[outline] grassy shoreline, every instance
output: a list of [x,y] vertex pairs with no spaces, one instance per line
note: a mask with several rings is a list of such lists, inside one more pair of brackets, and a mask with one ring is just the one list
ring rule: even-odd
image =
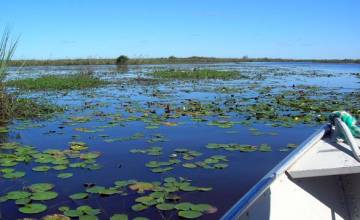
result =
[[[360,59],[292,59],[270,58],[226,58],[204,57],[189,57],[183,58],[171,57],[166,58],[135,58],[131,59],[127,62],[129,65],[156,64],[181,64],[204,63],[211,63],[234,62],[302,62],[325,63],[353,63],[360,64]],[[13,60],[9,62],[9,66],[49,66],[72,65],[116,65],[116,59],[111,59],[93,58],[91,59],[65,59],[43,60]]]

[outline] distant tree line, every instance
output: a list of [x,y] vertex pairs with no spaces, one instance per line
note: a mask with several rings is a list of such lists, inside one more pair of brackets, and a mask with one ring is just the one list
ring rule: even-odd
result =
[[15,66],[25,66],[58,65],[118,65],[122,66],[127,65],[154,64],[180,64],[203,63],[209,63],[232,62],[236,63],[239,62],[305,62],[328,63],[360,63],[360,59],[293,59],[271,58],[263,57],[265,58],[250,58],[246,56],[239,58],[227,58],[205,57],[198,56],[184,57],[177,57],[173,56],[157,58],[129,58],[125,55],[121,55],[115,59],[92,58],[86,59],[66,59],[44,60],[12,60],[8,65]]

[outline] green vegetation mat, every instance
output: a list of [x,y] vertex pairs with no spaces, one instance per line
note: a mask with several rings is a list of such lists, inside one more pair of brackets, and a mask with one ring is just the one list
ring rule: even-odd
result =
[[8,86],[15,87],[26,90],[58,90],[77,89],[81,89],[95,87],[105,84],[107,82],[102,80],[90,74],[86,74],[78,73],[80,74],[66,75],[51,75],[43,76],[39,78],[31,78],[21,79],[10,81],[5,84]]
[[241,72],[235,71],[224,71],[214,70],[202,69],[200,70],[168,70],[156,71],[152,73],[153,76],[158,77],[172,79],[230,79],[243,78],[247,78],[239,73]]

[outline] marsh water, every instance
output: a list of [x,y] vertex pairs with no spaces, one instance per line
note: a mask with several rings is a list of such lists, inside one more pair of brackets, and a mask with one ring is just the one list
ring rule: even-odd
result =
[[[218,210],[214,213],[205,213],[198,219],[218,219],[263,176],[299,144],[322,124],[314,120],[304,123],[293,121],[286,123],[269,118],[248,116],[249,107],[260,99],[266,104],[267,100],[285,91],[295,91],[330,99],[348,97],[355,97],[351,106],[359,107],[358,95],[360,86],[360,64],[279,63],[220,63],[222,64],[158,65],[129,66],[127,70],[120,71],[114,66],[51,66],[11,68],[7,80],[40,76],[46,74],[70,74],[85,70],[89,70],[99,77],[112,83],[97,88],[69,91],[18,91],[13,88],[9,89],[23,96],[54,103],[66,107],[65,112],[44,120],[15,120],[8,125],[9,133],[0,133],[2,143],[15,142],[33,147],[42,152],[48,149],[68,150],[71,142],[84,142],[88,147],[84,152],[90,151],[101,152],[93,166],[85,168],[72,167],[68,164],[59,170],[52,169],[42,172],[31,170],[40,165],[35,162],[19,163],[11,168],[27,173],[23,177],[15,179],[0,178],[0,197],[12,191],[19,190],[34,183],[51,183],[55,185],[54,191],[58,193],[58,198],[41,202],[47,206],[47,210],[39,214],[24,214],[18,211],[19,206],[10,200],[0,203],[1,219],[14,219],[27,217],[39,219],[48,214],[63,213],[57,209],[62,206],[68,206],[71,210],[82,205],[87,205],[102,211],[96,216],[100,219],[109,219],[112,215],[124,213],[132,218],[141,216],[151,219],[178,219],[177,210],[161,211],[152,206],[138,212],[131,209],[138,197],[148,195],[151,191],[146,191],[142,194],[130,189],[122,189],[123,193],[114,193],[105,196],[92,193],[85,199],[76,200],[70,199],[69,195],[85,191],[84,183],[107,187],[114,186],[114,181],[125,180],[134,180],[144,182],[163,182],[168,177],[183,178],[190,181],[192,186],[212,188],[209,190],[179,190],[173,193],[180,200],[172,203],[187,202],[195,204],[209,204]],[[222,70],[236,70],[250,77],[245,79],[227,80],[156,80],[147,74],[153,70],[168,69],[189,69],[198,68]],[[222,160],[218,167],[184,165],[203,161],[215,155],[226,156],[226,161]],[[172,169],[155,171],[145,165],[150,161],[167,162],[169,158],[180,160],[175,163],[163,165]],[[231,150],[226,147],[213,149],[209,147],[209,143],[245,146],[242,150]],[[153,155],[143,151],[155,146],[162,151]],[[73,173],[70,178],[58,178],[58,173]],[[195,156],[184,156],[185,149],[197,152]],[[247,146],[255,146],[249,150]]]

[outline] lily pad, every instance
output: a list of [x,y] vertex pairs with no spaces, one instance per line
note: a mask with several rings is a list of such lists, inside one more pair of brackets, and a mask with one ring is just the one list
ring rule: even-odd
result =
[[164,179],[164,182],[171,183],[172,182],[176,182],[176,178],[172,177],[168,177]]
[[210,187],[197,187],[197,190],[200,191],[207,192],[205,191],[210,191],[213,189]]
[[28,204],[23,207],[21,207],[19,208],[19,212],[26,214],[35,214],[43,212],[47,209],[47,206],[42,204],[36,203],[30,203],[32,204]]
[[20,171],[16,171],[16,172],[5,173],[3,176],[4,178],[9,179],[15,179],[20,178],[24,176],[25,176],[25,172]]
[[290,143],[286,145],[288,146],[286,147],[291,148],[296,148],[298,146],[296,144]]
[[78,200],[87,198],[89,194],[87,193],[76,193],[69,196],[69,197],[74,200]]
[[93,215],[81,215],[83,216],[79,216],[79,220],[98,220],[98,217]]
[[104,189],[99,192],[99,194],[103,196],[107,196],[112,195],[118,193],[118,190],[114,188],[109,189],[111,188],[107,189]]
[[14,161],[7,161],[0,163],[0,166],[7,167],[11,167],[17,165],[18,163]]
[[48,215],[42,218],[44,219],[41,220],[70,220],[70,218],[64,215],[58,214],[54,214],[52,215]]
[[195,211],[179,211],[178,214],[178,216],[183,217],[181,218],[192,219],[197,218],[203,215],[201,212]]
[[242,145],[239,149],[240,151],[245,152],[251,152],[256,151],[257,148],[255,146],[245,145],[243,147]]
[[138,193],[144,193],[142,192],[154,189],[155,186],[151,183],[143,182],[137,182],[129,186],[130,189],[136,191],[140,192]]
[[6,196],[8,198],[6,199],[14,200],[23,199],[27,198],[31,196],[31,193],[24,191],[11,191],[13,192],[8,192]]
[[168,194],[166,192],[162,192],[156,191],[158,192],[154,192],[148,195],[154,198],[162,198],[166,196]]
[[59,211],[64,212],[69,210],[71,209],[67,206],[62,206],[58,208]]
[[118,180],[117,182],[116,180],[114,184],[117,185],[115,186],[121,188],[129,185],[130,183],[131,185],[131,182],[124,180]]
[[262,152],[271,152],[272,151],[271,146],[270,146],[267,144],[261,144],[259,147],[259,151]]
[[91,121],[91,118],[90,117],[82,116],[75,116],[77,117],[72,117],[69,119],[73,122],[83,123]]
[[53,166],[52,169],[57,170],[64,170],[68,168],[66,165],[56,165],[58,166]]
[[216,169],[224,169],[229,166],[227,165],[229,164],[221,163],[217,163],[219,164],[215,164],[213,167]]
[[33,184],[29,186],[29,190],[33,192],[41,192],[48,191],[54,188],[55,186],[53,184],[49,183],[35,183],[37,184]]
[[93,216],[101,213],[100,209],[94,209],[91,207],[87,205],[83,205],[83,206],[76,207],[78,208],[76,210],[83,213],[82,215],[91,215]]
[[49,166],[35,166],[37,167],[33,167],[32,170],[34,171],[41,172],[45,172],[49,170],[50,170],[51,167]]
[[18,205],[25,205],[30,203],[31,201],[31,199],[29,198],[23,198],[25,199],[21,199],[15,200],[15,204]]
[[157,173],[162,173],[173,170],[175,168],[171,167],[164,167],[162,168],[161,167],[157,168],[151,169],[152,172]]
[[115,214],[109,218],[111,219],[109,220],[128,220],[128,215],[124,214]]
[[61,173],[56,176],[59,178],[64,179],[69,178],[73,176],[73,173]]
[[182,203],[180,203],[174,206],[177,210],[181,210],[185,211],[186,210],[190,210],[193,205],[192,203],[184,202]]
[[160,166],[160,164],[156,161],[151,161],[147,163],[146,162],[145,166],[151,168],[156,168]]
[[64,211],[64,212],[63,214],[67,216],[73,218],[78,217],[83,214],[81,213],[83,212],[76,210],[70,210],[72,209],[68,210]]
[[75,151],[79,151],[84,150],[88,148],[86,144],[87,143],[81,142],[70,142],[70,149]]
[[197,167],[196,164],[190,163],[185,163],[184,162],[183,167],[188,168],[196,168]]
[[142,211],[148,208],[149,207],[140,203],[136,204],[131,207],[132,210],[137,212]]
[[136,200],[135,201],[140,203],[144,203],[154,200],[154,198],[149,196],[144,196],[136,198]]
[[182,186],[181,185],[180,190],[188,192],[195,191],[198,189],[197,187],[185,185],[186,186]]
[[166,211],[174,209],[175,205],[173,204],[167,203],[164,203],[156,205],[156,208],[163,211]]
[[34,200],[38,200],[42,201],[55,199],[58,195],[58,193],[50,191],[42,191],[40,192],[36,192],[32,194],[31,199]]
[[99,193],[104,190],[105,190],[105,187],[99,186],[94,186],[90,188],[88,188],[87,187],[86,192],[91,193]]
[[207,212],[213,208],[214,207],[208,204],[196,204],[192,206],[191,209],[191,210],[196,211],[203,212]]
[[3,168],[5,169],[0,169],[0,172],[5,173],[10,173],[15,171],[15,169],[11,168]]
[[91,159],[95,159],[101,155],[101,153],[99,152],[88,152],[90,153],[80,154],[80,158],[83,159],[87,160]]

